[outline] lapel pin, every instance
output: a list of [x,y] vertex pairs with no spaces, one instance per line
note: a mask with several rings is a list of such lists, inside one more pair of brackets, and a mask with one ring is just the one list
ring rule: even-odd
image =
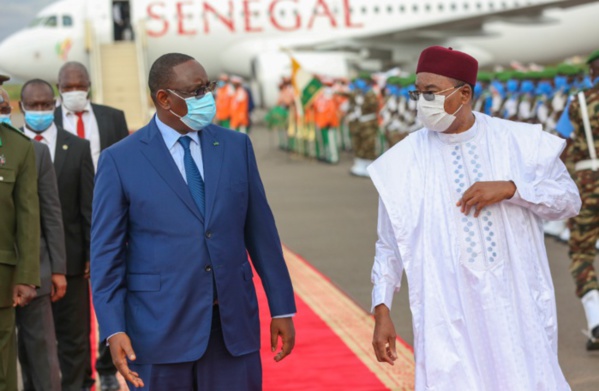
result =
[[0,154],[0,166],[4,166],[6,163],[6,159],[3,153],[1,156]]
[[220,145],[218,141],[216,141],[212,144],[215,146],[219,146]]
[[66,144],[62,146],[63,150],[68,150],[69,146],[68,148],[68,144],[67,146]]

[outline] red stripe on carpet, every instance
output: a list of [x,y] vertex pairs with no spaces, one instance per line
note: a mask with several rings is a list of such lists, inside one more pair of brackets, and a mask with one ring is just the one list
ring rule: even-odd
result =
[[[384,390],[388,389],[363,363],[331,329],[328,325],[295,294],[295,298],[298,312],[294,318],[296,333],[296,344],[292,354],[277,364],[273,359],[276,353],[270,351],[270,316],[266,297],[259,278],[255,277],[255,281],[260,309],[261,329],[261,353],[263,369],[263,377],[264,391],[318,390],[337,391],[348,390],[359,391]],[[279,341],[277,352],[281,349]]]

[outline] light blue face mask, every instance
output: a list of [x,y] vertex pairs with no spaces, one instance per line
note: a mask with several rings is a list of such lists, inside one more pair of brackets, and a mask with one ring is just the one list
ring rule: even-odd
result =
[[11,119],[9,114],[5,114],[7,115],[0,115],[0,123],[8,123],[6,124],[12,125]]
[[25,121],[28,127],[32,130],[36,132],[41,132],[49,128],[52,124],[54,120],[54,111],[25,111]]
[[206,93],[202,98],[198,99],[194,97],[187,98],[183,98],[170,89],[169,91],[187,103],[187,114],[184,116],[180,116],[170,110],[171,113],[176,116],[187,126],[194,131],[198,131],[211,124],[216,114],[216,108],[214,98],[211,92]]

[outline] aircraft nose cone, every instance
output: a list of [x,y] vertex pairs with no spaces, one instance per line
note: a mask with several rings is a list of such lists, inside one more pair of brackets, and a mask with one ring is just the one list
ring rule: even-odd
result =
[[0,42],[0,73],[5,73],[10,75],[14,75],[18,74],[19,64],[19,52],[22,51],[18,49],[14,39],[14,35],[10,35],[12,36],[7,37],[4,41]]

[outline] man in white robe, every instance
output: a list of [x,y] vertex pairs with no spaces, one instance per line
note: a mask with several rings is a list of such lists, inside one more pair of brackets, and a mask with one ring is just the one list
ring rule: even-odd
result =
[[378,234],[373,272],[373,307],[376,321],[373,344],[378,360],[392,364],[396,358],[394,325],[389,314],[394,292],[399,291],[402,273],[406,271],[413,320],[416,373],[416,391],[521,391],[570,390],[559,366],[557,354],[557,324],[554,291],[544,243],[542,220],[564,219],[577,214],[581,204],[577,188],[559,157],[565,145],[564,141],[543,131],[540,126],[512,122],[472,112],[471,103],[478,65],[475,59],[464,53],[440,47],[431,47],[422,52],[417,69],[416,90],[410,96],[417,101],[419,119],[426,127],[413,133],[374,162],[368,170],[380,196]]

